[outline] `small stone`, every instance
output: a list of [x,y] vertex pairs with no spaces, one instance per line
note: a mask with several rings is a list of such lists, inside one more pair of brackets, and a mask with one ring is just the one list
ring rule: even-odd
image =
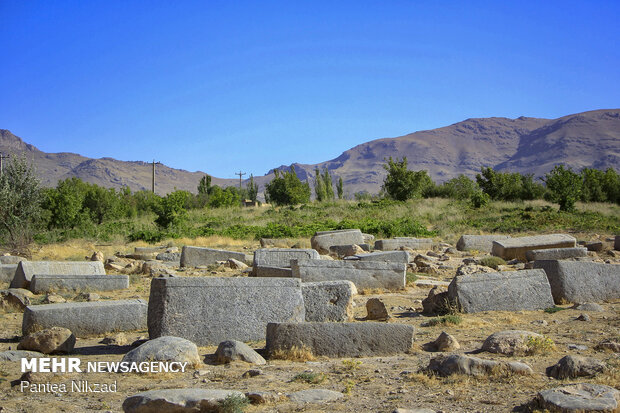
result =
[[255,377],[263,374],[262,370],[258,369],[252,369],[243,373],[242,377],[247,378]]
[[443,352],[448,352],[460,349],[460,345],[456,339],[451,335],[443,331],[435,341],[430,344],[436,351]]
[[247,392],[245,395],[250,401],[251,404],[259,404],[274,403],[278,401],[279,397],[275,393],[269,392],[264,392],[257,391],[253,392]]
[[43,301],[48,304],[61,303],[65,303],[66,301],[66,299],[59,295],[55,294],[47,294],[44,300]]
[[567,348],[570,350],[577,350],[582,351],[587,350],[588,347],[584,345],[572,344],[567,344]]
[[602,306],[596,303],[584,303],[580,304],[575,304],[572,308],[577,310],[584,311],[599,312],[603,312],[604,310]]
[[233,390],[182,388],[180,389],[164,389],[148,391],[136,394],[126,398],[123,403],[122,408],[125,413],[174,413],[219,411],[220,402],[232,395],[242,397],[243,393]]
[[620,352],[620,342],[616,341],[613,341],[609,339],[607,339],[602,341],[596,345],[595,349],[600,350],[606,350],[614,352]]
[[0,290],[0,308],[9,309],[9,308],[13,309],[22,310],[27,306],[31,304],[31,299],[34,295],[29,290],[18,288],[11,288],[6,290]]
[[263,365],[267,363],[264,358],[246,344],[242,342],[234,340],[228,340],[220,343],[215,353],[217,363],[229,363],[232,361],[239,360],[258,365]]
[[241,270],[248,268],[248,265],[243,262],[240,261],[233,258],[229,258],[226,262],[225,266],[232,269]]
[[92,261],[98,261],[103,262],[105,261],[103,253],[99,251],[94,251],[89,260]]
[[124,362],[165,361],[176,362],[186,362],[191,366],[197,366],[201,364],[200,359],[196,345],[190,341],[179,337],[167,336],[163,336],[155,339],[150,340],[125,354],[122,360]]
[[582,314],[576,318],[576,320],[581,321],[583,321],[590,322],[591,320],[590,316],[584,313]]
[[539,407],[550,411],[569,412],[616,412],[619,406],[620,392],[609,386],[586,383],[579,383],[564,386],[539,392],[536,401]]
[[458,268],[456,274],[458,276],[465,276],[478,273],[486,273],[495,272],[495,270],[489,267],[484,266],[475,264],[466,264],[468,265],[463,265]]
[[545,320],[536,320],[532,321],[532,324],[540,326],[547,326],[548,324],[549,323]]
[[508,330],[495,333],[488,337],[483,344],[482,351],[483,351],[508,355],[519,355],[526,354],[528,350],[528,341],[530,337],[541,338],[541,335],[533,332],[518,330]]
[[550,377],[558,379],[566,379],[586,376],[590,377],[602,372],[605,370],[605,364],[595,358],[591,358],[574,355],[568,355],[559,360],[557,364],[546,369],[546,374]]
[[119,346],[123,346],[128,344],[128,340],[125,334],[121,332],[122,333],[114,334],[116,335],[106,337],[99,342],[102,344]]
[[371,320],[384,321],[389,319],[390,317],[389,313],[384,303],[380,299],[376,298],[371,298],[366,302],[367,315],[366,319]]
[[77,298],[81,300],[90,301],[96,301],[100,299],[100,298],[99,294],[90,292],[92,293],[80,293]]
[[288,394],[289,399],[294,402],[301,403],[322,403],[334,401],[343,398],[344,396],[342,393],[334,391],[323,389],[310,389],[308,390],[303,390]]
[[75,335],[68,329],[60,327],[51,327],[53,328],[38,331],[22,338],[18,346],[18,350],[30,350],[40,352],[46,354],[70,353],[74,348],[76,341]]

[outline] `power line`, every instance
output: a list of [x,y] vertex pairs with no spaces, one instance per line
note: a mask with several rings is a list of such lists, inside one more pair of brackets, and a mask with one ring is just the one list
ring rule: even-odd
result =
[[242,186],[242,176],[246,174],[245,172],[241,172],[241,171],[237,173],[234,174],[239,175],[239,187],[241,190]]

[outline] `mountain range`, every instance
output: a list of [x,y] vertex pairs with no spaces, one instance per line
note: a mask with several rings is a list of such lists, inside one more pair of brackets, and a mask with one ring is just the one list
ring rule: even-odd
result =
[[[255,178],[261,193],[264,187],[274,176],[274,170],[288,170],[292,165],[300,178],[312,182],[316,168],[327,168],[333,177],[342,177],[346,194],[351,195],[359,191],[378,192],[385,176],[384,160],[389,157],[398,158],[407,157],[409,168],[413,170],[427,170],[434,181],[441,182],[463,174],[473,178],[483,167],[492,167],[497,170],[534,174],[540,178],[557,164],[565,164],[577,170],[587,167],[602,169],[610,167],[620,171],[620,109],[605,109],[579,113],[555,119],[521,117],[514,119],[498,117],[468,119],[442,128],[420,131],[399,137],[378,139],[363,143],[344,152],[337,158],[316,164],[299,164],[283,165]],[[151,189],[152,164],[139,161],[121,161],[110,158],[93,159],[72,153],[45,153],[4,129],[0,129],[0,152],[24,156],[35,164],[37,173],[44,186],[55,186],[58,180],[74,176],[89,182],[108,187],[121,188],[127,186],[133,190]],[[196,192],[198,183],[205,172],[192,172],[156,164],[156,193],[165,194],[177,188]],[[222,186],[238,185],[239,180],[214,178],[212,183]]]

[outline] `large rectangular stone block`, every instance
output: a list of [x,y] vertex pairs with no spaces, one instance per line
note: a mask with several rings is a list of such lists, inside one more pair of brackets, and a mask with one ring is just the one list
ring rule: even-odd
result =
[[560,260],[581,257],[587,257],[588,250],[584,247],[575,247],[573,248],[555,248],[545,249],[531,250],[526,252],[526,258],[528,261],[543,260]]
[[364,244],[364,239],[360,229],[347,229],[345,230],[323,231],[316,232],[311,239],[311,247],[322,254],[329,254],[329,247],[336,245]]
[[13,279],[10,285],[11,288],[28,288],[34,274],[43,274],[50,275],[54,274],[63,275],[106,275],[103,263],[99,261],[77,261],[73,262],[67,261],[21,261],[18,265]]
[[505,240],[512,237],[505,235],[462,235],[457,242],[456,247],[459,251],[471,251],[475,250],[477,251],[491,253],[492,249],[493,241],[498,241]]
[[352,282],[344,280],[338,281],[330,281],[302,283],[302,292],[304,300],[305,312],[305,320],[309,322],[344,322],[349,320],[352,316],[352,310],[353,296],[357,294],[357,290],[355,286]]
[[406,265],[402,263],[390,262],[349,260],[343,261],[315,260],[298,261],[292,260],[293,277],[300,278],[304,282],[332,281],[337,280],[348,280],[353,282],[358,290],[369,288],[380,288],[390,290],[398,290],[405,287],[406,283]]
[[550,286],[544,271],[538,270],[523,270],[521,271],[511,271],[487,273],[478,273],[470,275],[454,277],[448,288],[448,295],[451,300],[457,300],[463,312],[468,313],[487,311],[512,311],[546,309],[554,305]]
[[410,256],[409,252],[405,251],[399,251],[376,251],[372,253],[366,254],[359,254],[354,256],[361,261],[373,261],[394,262],[398,262],[406,264],[410,262]]
[[147,305],[144,300],[130,300],[63,303],[42,305],[27,306],[24,312],[22,324],[22,334],[26,335],[39,330],[50,328],[55,326],[67,328],[79,337],[122,331],[129,331],[145,329],[147,325]]
[[19,262],[24,261],[28,261],[25,258],[17,256],[12,256],[8,255],[10,256],[0,256],[0,264],[12,264],[17,265]]
[[252,275],[258,277],[269,277],[284,278],[288,278],[292,277],[292,269],[290,268],[279,267],[267,266],[259,266],[253,268],[253,271]]
[[241,252],[230,251],[207,248],[188,246],[184,246],[182,249],[180,264],[181,267],[192,267],[205,266],[215,264],[219,261],[225,261],[232,258],[244,262],[246,261],[246,255]]
[[551,234],[547,235],[541,235],[511,238],[504,240],[493,241],[492,254],[500,257],[504,259],[513,259],[526,260],[526,251],[533,250],[555,248],[571,248],[576,246],[576,239],[570,235],[562,234]]
[[534,262],[534,267],[545,271],[550,284],[554,300],[559,304],[566,302],[580,303],[589,302],[598,302],[620,298],[620,265],[578,261],[542,260]]
[[53,275],[35,274],[32,279],[29,288],[32,292],[36,294],[52,292],[58,290],[66,290],[103,291],[109,291],[129,288],[129,275]]
[[410,325],[374,322],[335,323],[325,322],[321,323],[268,323],[266,346],[269,353],[273,355],[277,351],[285,352],[295,348],[308,348],[315,356],[347,357],[384,356],[408,352],[411,348],[414,335],[414,327]]
[[0,282],[6,282],[10,283],[13,279],[15,275],[18,264],[0,264]]
[[375,241],[374,248],[376,250],[389,251],[398,250],[402,248],[409,248],[413,250],[427,250],[432,248],[433,239],[425,238],[395,237],[397,238],[380,240]]
[[303,260],[314,259],[320,259],[318,252],[314,249],[302,249],[280,248],[263,248],[255,251],[253,261],[253,267],[264,266],[273,267],[290,268],[290,263],[291,259]]
[[201,346],[218,344],[225,340],[251,341],[265,339],[265,330],[268,322],[300,322],[305,320],[305,312],[300,280],[293,278],[242,278],[220,277],[176,277],[174,278],[154,278],[151,283],[148,316],[149,336],[153,338],[169,335],[185,338]]

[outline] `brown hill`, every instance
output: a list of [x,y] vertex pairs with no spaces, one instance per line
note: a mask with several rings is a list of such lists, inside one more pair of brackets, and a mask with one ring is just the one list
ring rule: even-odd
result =
[[[503,170],[542,175],[552,169],[555,164],[563,163],[578,170],[584,167],[603,169],[610,167],[620,170],[620,108],[585,112],[554,119],[546,119],[522,117],[515,119],[493,117],[466,120],[443,128],[417,132],[400,137],[377,139],[349,149],[336,158],[319,164],[293,164],[301,180],[313,181],[315,167],[328,168],[334,177],[342,177],[346,192],[351,195],[359,191],[378,192],[385,176],[384,159],[390,156],[397,158],[407,156],[411,170],[425,169],[435,181],[445,181],[462,173],[473,178],[483,165]],[[93,159],[70,153],[47,154],[24,142],[7,130],[0,130],[0,151],[24,154],[35,162],[38,173],[45,185],[52,186],[60,179],[76,176],[88,182],[109,187],[129,186],[133,190],[150,189],[152,168],[150,163],[120,161],[110,158]],[[177,188],[195,192],[203,172],[191,172],[158,165],[156,169],[156,192],[165,194]],[[272,169],[267,175],[255,177],[261,192],[274,175]],[[237,180],[213,178],[213,183],[221,186],[236,185]],[[283,165],[276,169],[289,169]]]

